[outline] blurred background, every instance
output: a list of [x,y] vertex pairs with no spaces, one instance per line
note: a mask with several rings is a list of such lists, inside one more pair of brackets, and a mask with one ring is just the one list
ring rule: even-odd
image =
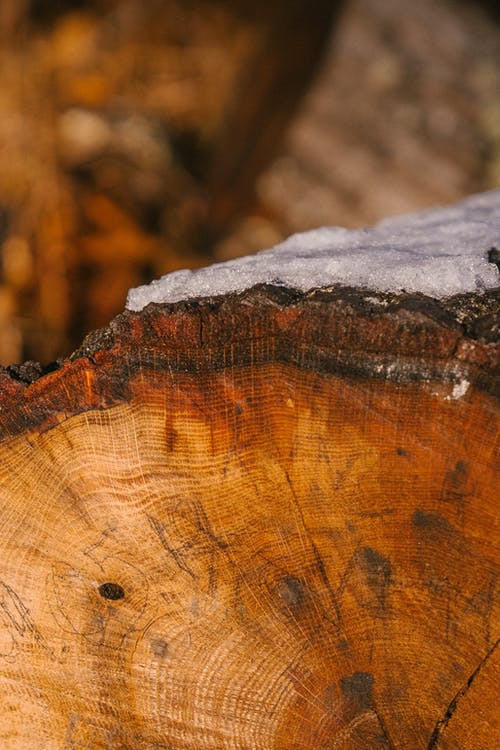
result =
[[74,350],[88,331],[103,325],[123,309],[128,288],[182,267],[194,267],[267,248],[291,233],[323,225],[364,226],[388,215],[452,201],[500,185],[500,3],[465,0],[266,0],[0,0],[0,365],[32,359],[47,363]]

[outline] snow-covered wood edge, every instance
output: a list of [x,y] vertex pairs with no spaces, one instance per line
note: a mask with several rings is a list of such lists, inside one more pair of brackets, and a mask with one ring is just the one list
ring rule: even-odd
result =
[[318,288],[327,288],[339,284],[381,292],[418,293],[441,299],[456,295],[498,288],[500,279],[498,266],[495,262],[500,248],[500,189],[472,196],[452,206],[430,209],[418,213],[388,218],[371,228],[349,230],[337,227],[323,228],[295,235],[273,248],[251,256],[194,270],[184,270],[169,274],[147,285],[129,291],[126,307],[137,312],[151,302],[162,303],[241,292],[258,284],[281,285],[306,292]]

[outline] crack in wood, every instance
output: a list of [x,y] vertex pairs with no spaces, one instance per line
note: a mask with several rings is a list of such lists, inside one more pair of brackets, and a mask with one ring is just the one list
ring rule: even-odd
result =
[[497,640],[487,653],[462,687],[454,696],[448,706],[443,716],[437,722],[432,733],[428,744],[426,750],[436,750],[440,738],[457,709],[460,701],[466,694],[500,643],[500,639]]

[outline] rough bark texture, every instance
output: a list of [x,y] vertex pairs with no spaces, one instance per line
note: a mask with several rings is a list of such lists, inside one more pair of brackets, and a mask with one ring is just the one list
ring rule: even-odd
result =
[[236,296],[146,308],[141,314],[125,313],[88,338],[72,358],[45,375],[33,363],[0,375],[0,696],[0,746],[15,750],[109,748],[116,750],[323,750],[497,748],[496,680],[498,617],[495,583],[498,566],[495,525],[498,348],[493,339],[499,295],[464,296],[442,304],[420,296],[381,295],[340,288],[306,295],[272,287],[260,287]]

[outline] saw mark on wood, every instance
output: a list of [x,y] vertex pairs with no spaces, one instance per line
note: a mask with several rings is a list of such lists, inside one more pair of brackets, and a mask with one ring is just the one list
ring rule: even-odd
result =
[[103,727],[91,720],[85,719],[74,713],[70,715],[66,731],[64,750],[93,750],[98,747],[107,750],[174,750],[173,746],[145,739],[141,736],[126,730],[119,725],[108,727]]
[[[320,552],[312,537],[312,535],[305,521],[304,515],[298,498],[295,492],[292,481],[287,471],[284,474],[288,485],[290,489],[290,493],[297,520],[297,529],[302,540],[301,529],[303,529],[305,538],[306,538],[313,553],[320,577],[329,595],[335,616],[337,629],[342,627],[342,617],[339,604],[336,595],[330,582],[324,562]],[[305,549],[303,541],[302,543]]]
[[195,581],[196,576],[192,569],[187,564],[180,553],[182,551],[173,546],[169,539],[167,530],[164,524],[158,519],[146,512],[146,516],[150,525],[160,542],[165,551],[172,557],[180,570],[186,573]]
[[0,626],[2,621],[10,637],[10,643],[8,649],[2,642],[2,650],[0,653],[0,657],[8,661],[16,662],[17,654],[19,647],[19,640],[24,640],[29,636],[39,645],[48,650],[48,647],[34,622],[28,609],[24,604],[17,593],[7,584],[0,580]]
[[392,567],[390,560],[371,547],[366,546],[356,549],[346,566],[341,576],[337,591],[337,597],[341,598],[348,587],[352,590],[359,606],[366,610],[370,611],[377,617],[384,617],[388,614],[390,588],[394,583]]
[[[188,499],[179,501],[173,509],[168,518],[168,528],[164,522],[150,514],[146,513],[148,521],[163,547],[173,559],[179,569],[188,574],[193,581],[198,581],[199,585],[206,588],[207,593],[211,596],[215,596],[218,586],[218,568],[216,562],[217,555],[222,553],[225,557],[229,545],[214,532],[201,501]],[[205,572],[207,576],[206,582],[202,582]]]
[[393,584],[392,568],[390,560],[383,556],[376,550],[370,547],[364,547],[359,550],[359,561],[365,572],[367,585],[373,592],[377,601],[380,610],[385,611],[388,604],[389,586]]

